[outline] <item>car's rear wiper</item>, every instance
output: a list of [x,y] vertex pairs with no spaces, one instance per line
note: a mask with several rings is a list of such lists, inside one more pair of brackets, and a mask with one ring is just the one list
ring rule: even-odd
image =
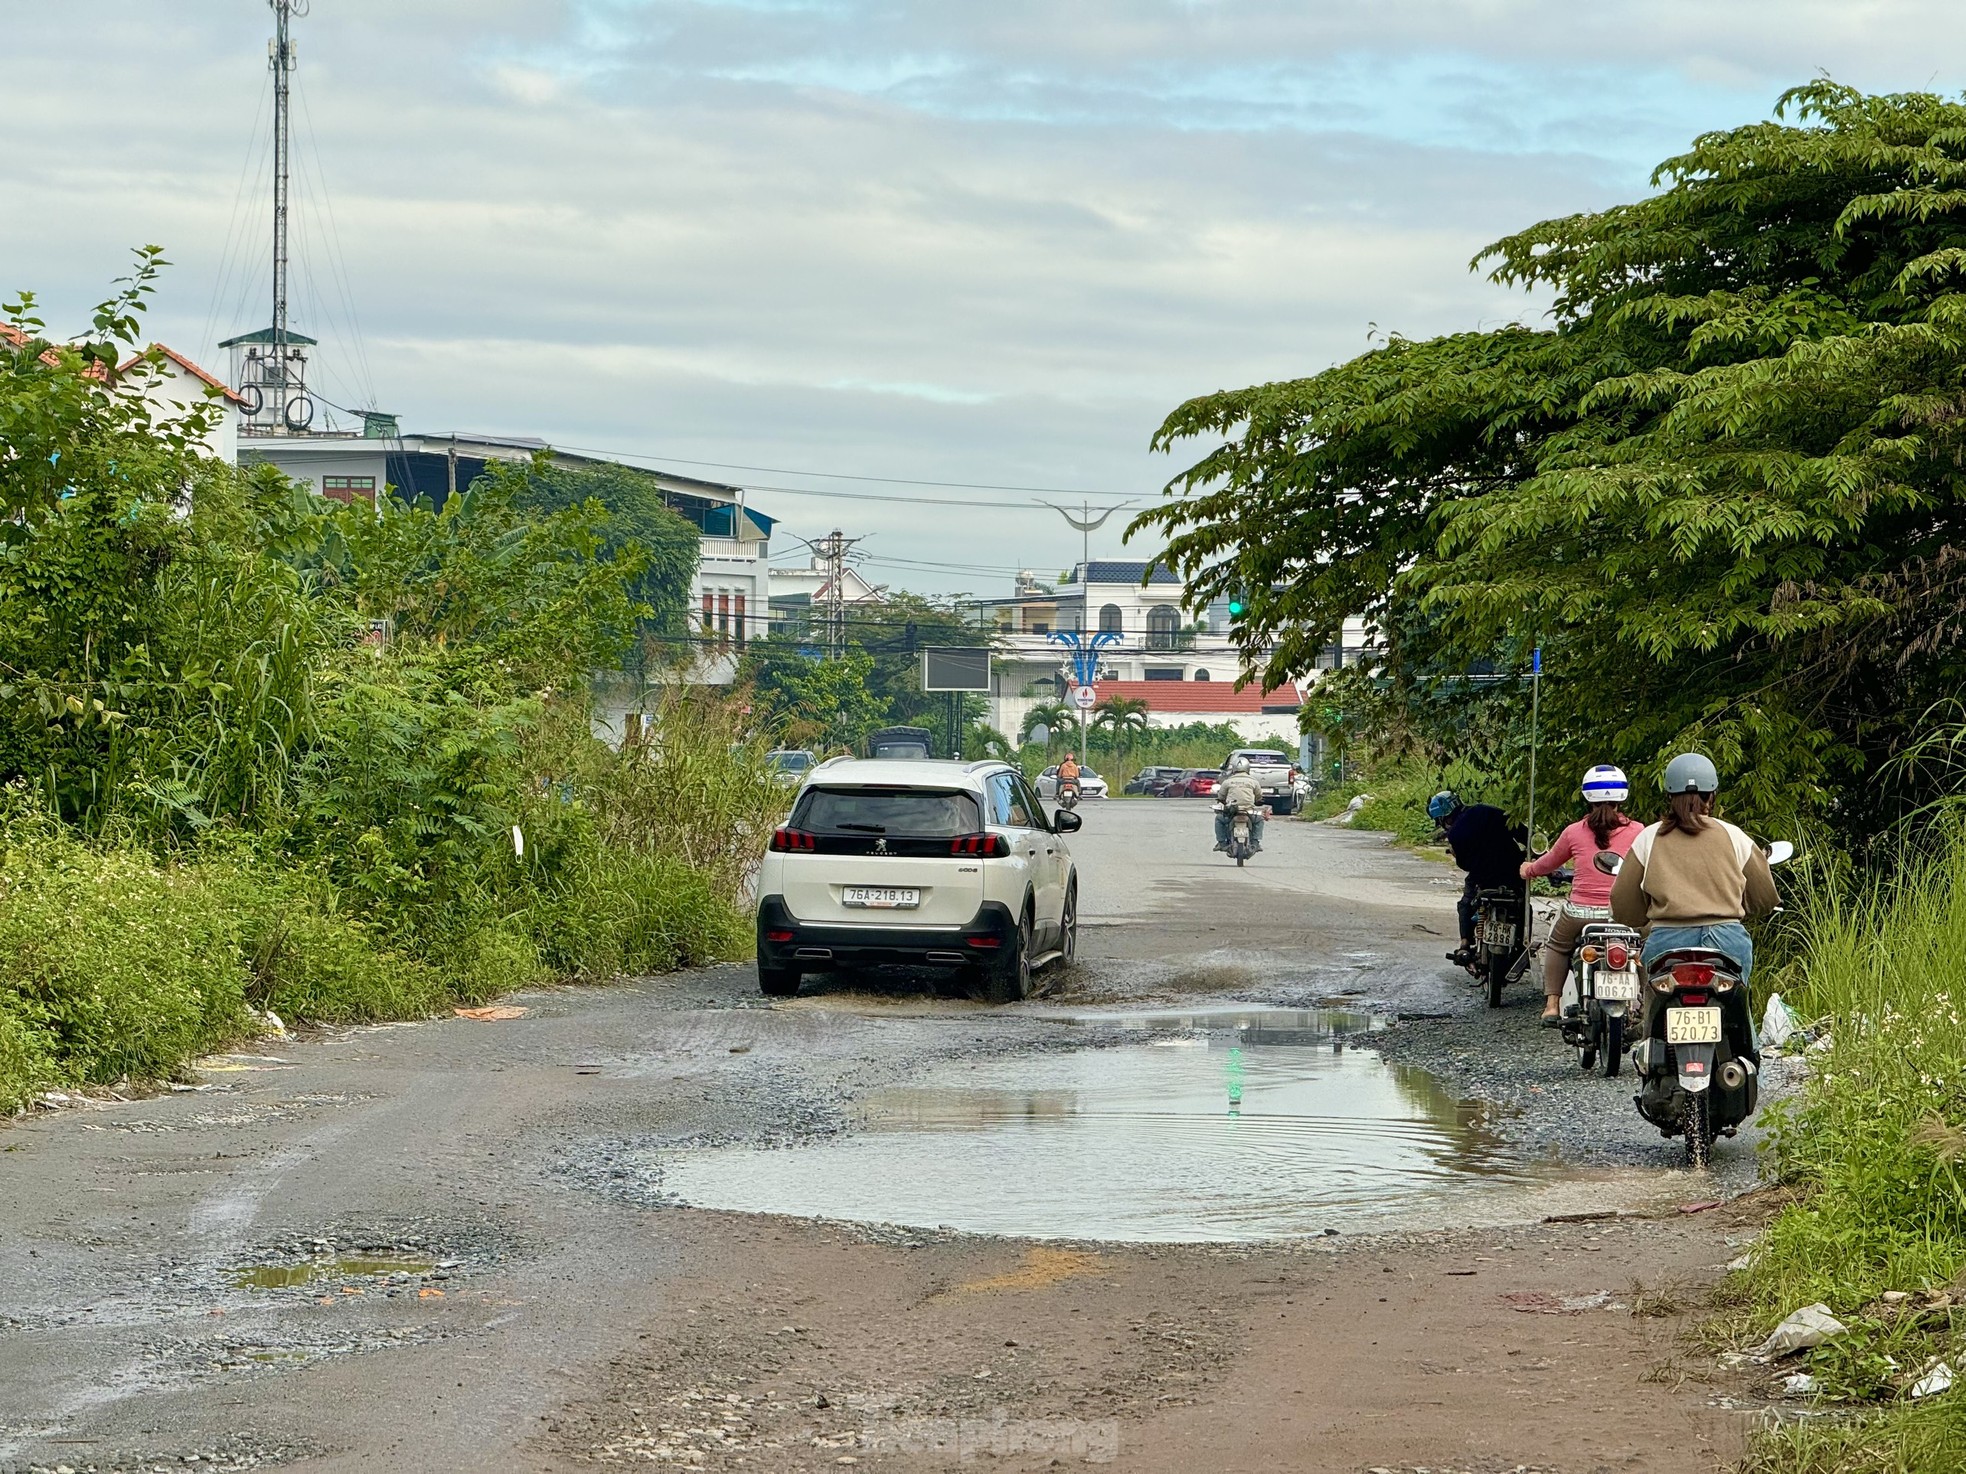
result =
[[837,830],[882,834],[888,833],[887,826],[883,825],[852,822],[842,822],[835,825]]

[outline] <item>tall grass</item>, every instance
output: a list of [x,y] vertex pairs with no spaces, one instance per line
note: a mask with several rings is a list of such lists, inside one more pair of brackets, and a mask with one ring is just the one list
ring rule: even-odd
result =
[[[1824,879],[1803,891],[1793,957],[1771,979],[1806,1017],[1822,1021],[1829,1035],[1800,1102],[1772,1113],[1772,1164],[1802,1195],[1775,1220],[1728,1291],[1741,1309],[1736,1329],[1745,1341],[1801,1305],[1824,1301],[1852,1329],[1810,1355],[1809,1367],[1829,1397],[1859,1405],[1855,1419],[1786,1427],[1761,1434],[1747,1468],[1827,1474],[1966,1469],[1966,1388],[1918,1403],[1905,1400],[1905,1389],[1935,1357],[1966,1374],[1966,1326],[1950,1306],[1950,1294],[1966,1280],[1966,831],[1949,818],[1868,880]],[[1938,1292],[1922,1313],[1910,1314],[1882,1298],[1888,1292]]]

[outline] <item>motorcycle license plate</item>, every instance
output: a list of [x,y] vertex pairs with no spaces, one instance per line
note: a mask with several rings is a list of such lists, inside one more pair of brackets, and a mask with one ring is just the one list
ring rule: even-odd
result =
[[846,906],[876,909],[905,909],[918,907],[920,903],[920,890],[912,888],[848,886],[844,888],[843,902]]
[[1600,972],[1593,981],[1593,992],[1595,997],[1602,1001],[1621,1002],[1634,1002],[1639,996],[1639,983],[1635,973],[1628,972]]
[[1699,1044],[1719,1042],[1722,1036],[1721,1009],[1717,1006],[1701,1007],[1678,1007],[1667,1010],[1667,1041],[1671,1044]]

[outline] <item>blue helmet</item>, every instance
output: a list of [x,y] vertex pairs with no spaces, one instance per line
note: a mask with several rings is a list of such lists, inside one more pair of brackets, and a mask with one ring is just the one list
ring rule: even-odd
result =
[[1591,768],[1584,776],[1582,783],[1582,797],[1589,803],[1621,803],[1629,798],[1630,789],[1628,777],[1623,770],[1613,765],[1598,765]]
[[1462,807],[1461,800],[1450,790],[1442,790],[1434,795],[1428,802],[1426,811],[1430,819],[1438,823],[1445,820]]

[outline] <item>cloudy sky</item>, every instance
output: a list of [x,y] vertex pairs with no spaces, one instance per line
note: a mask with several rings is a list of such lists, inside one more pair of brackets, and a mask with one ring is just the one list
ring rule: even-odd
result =
[[[1483,283],[1465,268],[1478,247],[1521,224],[1641,194],[1651,166],[1699,132],[1763,117],[1781,88],[1822,72],[1871,89],[1960,89],[1966,8],[1951,0],[755,0],[316,0],[298,32],[302,180],[295,326],[318,337],[324,397],[396,410],[408,429],[530,434],[757,487],[756,504],[784,518],[782,552],[835,526],[864,537],[870,578],[926,591],[1003,591],[1018,566],[1054,573],[1077,558],[1079,538],[1028,492],[934,485],[1047,488],[1145,504],[1177,466],[1146,448],[1160,417],[1191,394],[1313,371],[1365,349],[1374,330],[1418,335],[1536,315],[1541,304]],[[0,290],[33,289],[55,331],[75,331],[134,243],[161,242],[175,264],[151,319],[158,338],[217,367],[216,340],[268,320],[267,6],[260,0],[0,0],[7,78],[0,102]]]

